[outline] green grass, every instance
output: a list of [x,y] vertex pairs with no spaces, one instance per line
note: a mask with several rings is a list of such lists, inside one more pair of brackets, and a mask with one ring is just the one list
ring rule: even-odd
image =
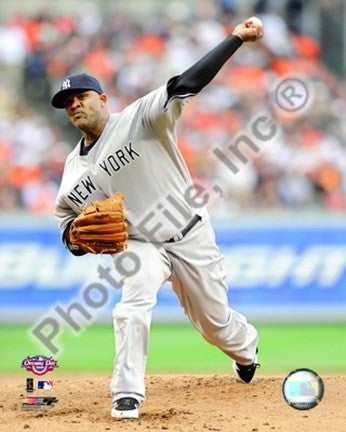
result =
[[[286,372],[299,367],[307,367],[320,372],[346,372],[346,324],[316,324],[294,325],[272,324],[257,326],[260,336],[260,355],[261,371],[267,373]],[[230,359],[217,349],[206,342],[191,325],[152,325],[151,338],[147,372],[226,372],[230,370]],[[113,331],[112,326],[95,326],[90,327],[79,336],[64,330],[58,342],[64,349],[57,357],[61,371],[105,371],[111,373],[113,362]],[[27,326],[0,326],[0,371],[19,371],[22,359],[28,355],[43,354],[48,354],[38,347],[28,335]]]

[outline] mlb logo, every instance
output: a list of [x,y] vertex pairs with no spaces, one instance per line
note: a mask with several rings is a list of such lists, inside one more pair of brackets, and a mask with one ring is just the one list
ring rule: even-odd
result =
[[38,389],[47,390],[51,390],[53,386],[53,381],[48,381],[44,380],[46,381],[38,381],[37,387]]

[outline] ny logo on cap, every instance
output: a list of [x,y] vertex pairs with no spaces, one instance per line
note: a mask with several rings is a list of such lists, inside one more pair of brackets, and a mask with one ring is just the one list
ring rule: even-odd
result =
[[63,90],[67,89],[71,87],[71,84],[69,79],[65,79],[62,84],[62,88]]

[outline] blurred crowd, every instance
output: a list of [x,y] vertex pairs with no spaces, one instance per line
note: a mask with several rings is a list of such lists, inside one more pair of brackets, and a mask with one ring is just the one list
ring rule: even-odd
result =
[[[281,16],[267,9],[262,1],[255,12],[264,22],[265,36],[262,42],[243,46],[223,68],[211,84],[189,103],[179,123],[179,145],[196,183],[211,191],[210,210],[216,214],[250,208],[322,208],[346,211],[346,86],[320,61],[320,45],[303,33],[297,19],[299,13]],[[26,17],[18,11],[0,27],[0,210],[24,209],[33,212],[52,212],[66,156],[77,142],[80,134],[69,125],[62,111],[51,108],[50,99],[66,74],[86,71],[98,77],[109,97],[109,110],[116,112],[186,69],[222,40],[243,17],[234,9],[232,0],[202,3],[195,9],[181,3],[150,15],[134,16],[120,11],[113,14],[105,13],[93,2],[75,15],[58,15],[47,12]],[[290,114],[279,108],[272,95],[278,82],[292,72],[308,83],[309,101],[305,110]],[[275,136],[267,142],[259,142],[251,128],[254,121],[262,112],[278,127]],[[229,147],[239,135],[246,135],[259,149],[254,152],[247,143],[242,144],[243,161],[230,152]],[[238,167],[238,172],[231,171],[215,154],[216,147]]]

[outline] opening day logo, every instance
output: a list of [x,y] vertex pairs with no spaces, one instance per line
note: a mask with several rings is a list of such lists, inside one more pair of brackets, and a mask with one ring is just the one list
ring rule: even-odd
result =
[[53,357],[49,357],[49,358],[41,355],[37,355],[33,357],[26,357],[22,362],[21,368],[22,367],[23,367],[28,371],[30,371],[39,376],[43,375],[50,371],[51,371],[56,367],[58,367],[57,362]]

